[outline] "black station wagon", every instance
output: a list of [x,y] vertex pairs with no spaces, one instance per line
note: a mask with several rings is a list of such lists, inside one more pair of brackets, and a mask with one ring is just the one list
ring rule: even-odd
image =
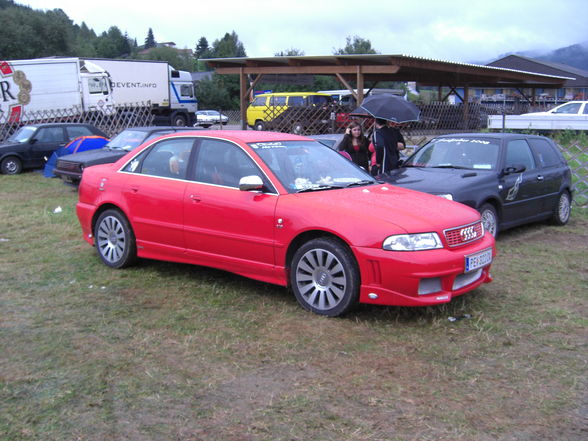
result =
[[496,236],[499,231],[527,223],[551,219],[555,224],[562,225],[568,223],[572,197],[571,171],[558,147],[551,139],[541,136],[499,133],[474,134],[451,134],[434,138],[405,161],[400,168],[380,178],[395,185],[441,196],[475,208],[481,213],[486,229]]

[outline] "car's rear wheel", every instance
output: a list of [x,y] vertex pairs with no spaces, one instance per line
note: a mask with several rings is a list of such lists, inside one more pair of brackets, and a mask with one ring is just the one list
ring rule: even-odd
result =
[[22,163],[20,159],[15,156],[10,156],[3,159],[0,165],[0,172],[3,174],[12,175],[19,174],[22,170]]
[[254,129],[260,131],[266,130],[265,129],[265,124],[263,121],[259,120],[255,122]]
[[321,315],[336,316],[346,313],[358,303],[360,279],[358,266],[352,252],[347,246],[336,239],[330,238],[319,238],[310,241],[301,246],[294,254],[290,270],[290,285],[298,301],[304,308]]
[[552,222],[557,225],[564,225],[568,223],[570,217],[571,207],[571,199],[569,194],[566,190],[559,195],[552,218]]
[[98,253],[103,262],[107,265],[114,268],[122,268],[131,265],[136,259],[136,243],[134,234],[128,221],[124,215],[118,210],[110,209],[103,212],[99,217],[95,225],[94,235],[95,245]]
[[497,236],[499,228],[498,225],[498,217],[497,212],[495,208],[492,204],[486,203],[480,207],[479,211],[481,215],[485,231],[489,232],[495,237]]

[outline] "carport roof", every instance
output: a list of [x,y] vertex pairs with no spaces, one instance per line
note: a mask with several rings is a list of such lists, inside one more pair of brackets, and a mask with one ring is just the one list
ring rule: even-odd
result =
[[529,87],[558,88],[572,78],[497,67],[437,60],[403,55],[335,55],[331,56],[298,56],[251,58],[217,58],[204,60],[219,74],[288,74],[333,75],[340,76],[347,80],[353,80],[361,75],[365,81],[414,81],[422,85],[433,86],[449,85],[455,87],[465,86],[472,87],[514,87],[525,88]]

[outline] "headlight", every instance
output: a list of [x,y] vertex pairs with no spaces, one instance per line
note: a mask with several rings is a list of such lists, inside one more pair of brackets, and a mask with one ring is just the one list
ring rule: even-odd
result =
[[416,251],[436,249],[442,248],[443,246],[437,233],[432,232],[430,233],[408,234],[396,235],[386,238],[383,243],[383,249],[394,251]]
[[452,194],[435,194],[438,196],[449,200],[453,200],[453,198]]

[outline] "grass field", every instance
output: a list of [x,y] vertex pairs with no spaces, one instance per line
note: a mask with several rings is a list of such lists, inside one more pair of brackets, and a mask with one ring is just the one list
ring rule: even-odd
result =
[[93,441],[138,440],[224,441],[282,440],[286,441],[525,440],[583,441],[588,438],[588,215],[575,210],[567,227],[537,224],[505,232],[497,242],[499,254],[493,266],[494,282],[439,308],[362,307],[341,319],[328,319],[303,311],[285,289],[202,267],[143,260],[128,270],[113,270],[101,264],[93,249],[83,241],[75,214],[76,190],[34,172],[0,178],[0,441],[34,440]]

